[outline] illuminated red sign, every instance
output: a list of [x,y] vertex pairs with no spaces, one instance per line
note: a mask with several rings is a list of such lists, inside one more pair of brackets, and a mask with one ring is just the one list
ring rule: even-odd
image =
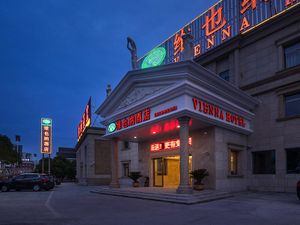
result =
[[[151,152],[155,152],[165,150],[171,150],[178,149],[180,146],[180,140],[178,139],[175,139],[171,140],[158,143],[154,143],[150,145],[150,150]],[[189,137],[188,142],[188,143],[191,147],[192,143],[192,139],[193,138]]]
[[151,113],[150,108],[147,108],[143,110],[131,115],[127,117],[116,121],[115,123],[116,127],[115,130],[119,130],[130,127],[136,124],[138,124],[142,122],[150,120],[151,116],[150,111]]
[[208,102],[195,98],[192,99],[193,102],[194,110],[196,110],[202,113],[212,116],[221,120],[227,121],[229,123],[234,124],[241,127],[245,127],[245,121],[243,117],[232,113],[227,111],[226,112],[219,107]]
[[41,153],[44,154],[51,154],[52,152],[52,119],[48,118],[42,118],[41,121]]
[[174,107],[171,107],[161,111],[155,113],[154,116],[157,117],[161,116],[165,114],[168,114],[169,113],[177,110],[177,106],[172,106]]
[[91,122],[91,98],[89,98],[89,100],[85,108],[85,110],[81,120],[77,128],[77,134],[78,142],[79,140],[86,128],[90,126]]

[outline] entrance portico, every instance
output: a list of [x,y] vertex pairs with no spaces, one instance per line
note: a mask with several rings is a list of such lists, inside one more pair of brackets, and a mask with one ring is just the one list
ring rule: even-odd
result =
[[[258,102],[254,99],[201,66],[189,61],[147,69],[131,71],[124,78],[98,109],[97,113],[103,117],[103,124],[108,128],[105,137],[113,140],[112,151],[113,157],[112,187],[119,187],[118,180],[121,176],[118,167],[119,163],[120,145],[118,140],[138,143],[138,150],[137,154],[138,170],[145,176],[150,177],[150,186],[153,186],[153,165],[151,159],[164,156],[180,156],[180,180],[177,193],[191,193],[192,189],[189,180],[189,156],[193,157],[192,169],[198,169],[202,166],[209,167],[211,187],[215,188],[220,184],[216,180],[221,170],[216,164],[218,151],[222,152],[219,135],[227,135],[237,136],[235,145],[244,145],[245,137],[252,132],[253,109]],[[200,149],[205,147],[207,152],[200,152]],[[204,159],[209,154],[209,159],[204,164]],[[209,138],[200,136],[205,133]],[[188,143],[191,137],[192,144]],[[203,142],[207,139],[207,143]]]

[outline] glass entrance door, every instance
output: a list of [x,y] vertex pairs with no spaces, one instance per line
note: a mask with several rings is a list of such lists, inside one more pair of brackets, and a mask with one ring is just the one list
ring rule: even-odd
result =
[[156,187],[163,187],[163,182],[164,166],[164,159],[162,158],[155,158],[157,159],[153,159],[153,179],[154,183],[152,184]]

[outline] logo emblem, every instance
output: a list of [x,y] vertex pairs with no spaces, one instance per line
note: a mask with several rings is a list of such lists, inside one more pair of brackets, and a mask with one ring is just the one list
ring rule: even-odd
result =
[[162,64],[166,56],[166,49],[164,47],[160,47],[153,49],[144,59],[142,63],[142,64],[141,68],[143,69],[147,68],[154,67],[158,66]]
[[110,123],[112,124],[109,124],[108,128],[108,132],[112,133],[113,132],[116,130],[116,124],[114,123]]

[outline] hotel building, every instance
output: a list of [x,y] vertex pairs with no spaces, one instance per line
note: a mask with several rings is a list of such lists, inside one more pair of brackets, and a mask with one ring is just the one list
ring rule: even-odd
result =
[[[140,171],[142,175],[149,178],[149,185],[157,187],[175,187],[178,193],[192,193],[192,182],[188,173],[193,170],[203,168],[208,169],[209,175],[204,181],[206,188],[218,190],[231,191],[253,190],[291,192],[295,191],[296,181],[300,179],[300,18],[300,0],[276,0],[272,1],[246,0],[224,0],[217,3],[198,17],[139,60],[139,68],[128,72],[95,112],[103,118],[102,122],[106,127],[106,132],[103,137],[112,141],[111,187],[119,187],[131,171]],[[188,34],[192,35],[193,55],[190,59],[185,39]]]

